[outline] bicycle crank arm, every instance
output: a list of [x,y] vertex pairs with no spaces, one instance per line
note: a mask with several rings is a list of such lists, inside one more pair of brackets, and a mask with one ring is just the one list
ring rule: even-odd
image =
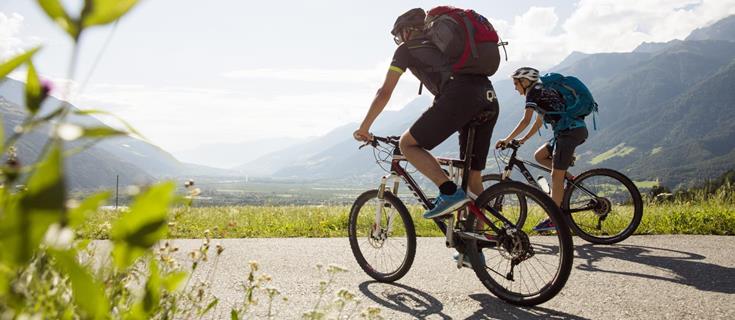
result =
[[474,240],[481,241],[479,242],[484,243],[496,245],[500,242],[494,237],[483,234],[471,232],[466,232],[462,231],[460,232],[455,232],[456,235],[463,239]]

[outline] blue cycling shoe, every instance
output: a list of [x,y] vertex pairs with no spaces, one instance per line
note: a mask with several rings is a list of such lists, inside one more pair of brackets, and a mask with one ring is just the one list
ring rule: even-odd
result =
[[448,195],[440,194],[436,199],[434,208],[430,210],[423,214],[423,217],[427,219],[431,219],[443,216],[451,213],[456,210],[460,208],[470,201],[463,190],[459,189],[452,195]]
[[547,218],[539,223],[534,227],[533,226],[532,230],[538,232],[543,232],[554,231],[556,230],[556,226],[554,224],[551,220]]

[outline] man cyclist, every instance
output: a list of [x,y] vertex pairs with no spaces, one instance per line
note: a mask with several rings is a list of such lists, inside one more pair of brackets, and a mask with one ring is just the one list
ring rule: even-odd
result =
[[460,157],[464,157],[464,149],[467,138],[468,125],[479,114],[490,111],[489,119],[476,128],[473,144],[474,156],[471,160],[469,190],[476,195],[482,192],[481,172],[484,168],[490,144],[490,139],[498,114],[498,104],[494,90],[486,74],[456,74],[452,72],[451,64],[443,54],[426,36],[423,30],[426,14],[423,9],[415,8],[398,17],[391,32],[399,45],[396,50],[382,86],[378,90],[362,123],[353,135],[356,140],[365,141],[371,139],[369,129],[388,102],[399,79],[406,70],[410,70],[435,97],[433,103],[400,138],[399,148],[411,164],[438,186],[440,194],[436,199],[434,208],[424,213],[423,217],[429,219],[446,215],[461,207],[469,201],[465,192],[449,179],[433,156],[428,152],[448,138],[455,132],[459,131]]
[[[566,172],[573,160],[575,148],[583,143],[589,135],[583,119],[572,129],[558,130],[557,126],[560,116],[556,115],[544,114],[547,112],[556,111],[558,106],[564,105],[563,97],[556,90],[545,88],[539,80],[539,70],[529,67],[518,68],[511,76],[516,90],[522,95],[526,97],[525,114],[516,127],[505,139],[497,141],[496,148],[504,147],[527,128],[530,123],[534,113],[538,114],[534,123],[526,135],[518,141],[523,144],[537,132],[544,121],[551,123],[554,130],[554,138],[540,147],[535,153],[535,158],[537,162],[551,170],[552,185],[551,190],[551,196],[557,206],[561,206],[564,190],[564,179]],[[554,231],[555,227],[550,220],[546,219],[533,228],[537,231]]]

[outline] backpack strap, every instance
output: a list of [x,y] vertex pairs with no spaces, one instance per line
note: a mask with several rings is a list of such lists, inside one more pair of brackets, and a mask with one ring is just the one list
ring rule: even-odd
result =
[[479,55],[475,41],[475,31],[474,27],[472,23],[467,16],[467,15],[464,11],[458,15],[462,18],[468,36],[467,40],[469,44],[473,58],[478,58]]

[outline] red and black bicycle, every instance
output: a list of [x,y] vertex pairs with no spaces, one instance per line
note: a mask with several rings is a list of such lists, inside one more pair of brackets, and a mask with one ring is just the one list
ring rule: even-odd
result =
[[[458,269],[462,266],[464,255],[468,256],[475,274],[491,292],[502,299],[516,305],[536,305],[552,298],[562,289],[571,271],[573,256],[573,247],[571,235],[559,209],[548,196],[538,189],[518,182],[509,181],[496,184],[487,189],[472,202],[455,213],[433,220],[446,236],[446,245],[456,249],[460,254],[457,260]],[[378,164],[390,166],[377,189],[366,191],[357,198],[351,209],[349,220],[349,239],[352,251],[360,267],[372,278],[381,282],[393,282],[403,277],[410,269],[414,259],[416,247],[416,235],[413,220],[406,205],[397,197],[401,180],[405,182],[415,198],[424,210],[434,206],[406,169],[407,163],[398,146],[398,137],[375,137],[365,145],[373,146]],[[559,227],[559,231],[550,235],[542,235],[515,226],[521,210],[533,210],[549,218]],[[440,163],[454,181],[466,191],[469,170],[464,170],[464,161],[456,159],[438,158]],[[468,160],[472,152],[471,142],[466,151]],[[468,141],[473,141],[474,130],[470,129]],[[518,204],[518,199],[524,199],[523,208]]]

